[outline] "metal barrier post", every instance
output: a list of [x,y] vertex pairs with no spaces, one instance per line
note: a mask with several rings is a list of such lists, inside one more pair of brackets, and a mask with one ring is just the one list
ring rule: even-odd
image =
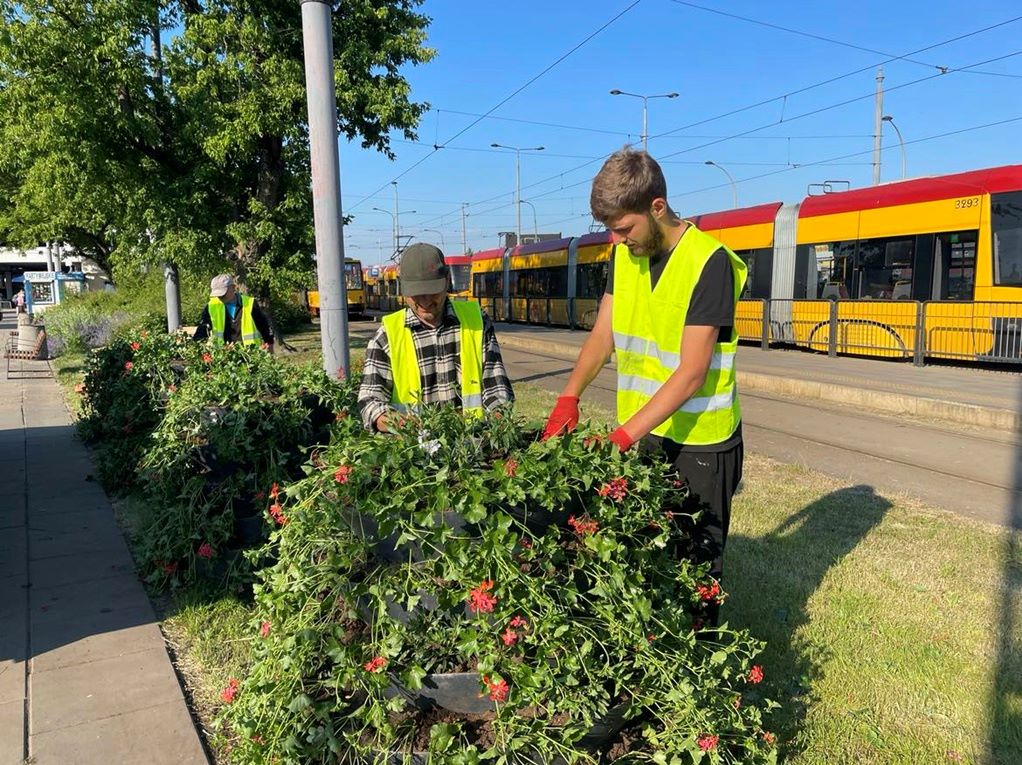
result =
[[838,307],[838,300],[833,300],[830,307],[829,326],[828,356],[832,357],[836,357],[837,353]]
[[920,301],[917,308],[916,327],[915,332],[914,365],[920,367],[924,365],[924,361],[926,345],[925,326],[925,312],[926,302]]
[[567,304],[568,320],[569,329],[574,330],[575,328],[575,298],[568,298]]
[[770,301],[767,299],[763,299],[763,310],[761,323],[762,329],[761,349],[767,352],[770,348]]

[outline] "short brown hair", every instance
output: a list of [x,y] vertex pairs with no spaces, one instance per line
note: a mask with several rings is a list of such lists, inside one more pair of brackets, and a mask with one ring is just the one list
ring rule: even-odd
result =
[[635,150],[625,147],[609,157],[593,180],[590,201],[592,215],[598,221],[605,223],[630,213],[647,213],[654,199],[662,198],[666,199],[667,191],[665,178],[659,165],[647,152]]

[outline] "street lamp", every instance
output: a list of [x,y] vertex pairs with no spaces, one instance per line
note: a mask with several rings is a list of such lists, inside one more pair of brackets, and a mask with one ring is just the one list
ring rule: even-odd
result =
[[536,222],[536,206],[526,199],[522,199],[520,203],[529,205],[528,206],[532,208],[532,236],[536,236],[536,241],[540,241],[540,228]]
[[654,98],[665,98],[672,99],[680,96],[675,91],[667,94],[647,95],[643,95],[622,91],[618,89],[609,90],[610,95],[621,95],[639,98],[643,100],[643,125],[641,138],[643,145],[643,150],[648,152],[648,100]]
[[433,229],[425,228],[421,230],[425,233],[425,232],[429,232],[439,234],[441,243],[441,247],[446,254],[446,246],[444,236],[441,231]]
[[893,116],[889,115],[884,115],[881,121],[890,123],[896,132],[899,141],[901,154],[901,178],[905,180],[906,174],[906,155],[904,142],[900,131],[894,121]]
[[491,143],[491,148],[500,148],[514,151],[516,155],[516,200],[517,222],[516,245],[521,244],[521,208],[520,185],[520,153],[524,151],[543,151],[545,147],[541,146],[524,148],[508,146],[495,143]]
[[732,188],[733,196],[733,207],[738,208],[738,195],[736,183],[733,178],[727,170],[713,161],[709,160],[703,164],[716,167],[724,173],[728,179]]
[[[396,212],[389,211],[383,208],[373,207],[372,210],[388,214],[392,217],[392,230],[394,238],[394,256],[396,256],[400,250],[399,229],[398,216]],[[406,211],[406,214],[413,214],[418,211],[412,210],[410,211]]]

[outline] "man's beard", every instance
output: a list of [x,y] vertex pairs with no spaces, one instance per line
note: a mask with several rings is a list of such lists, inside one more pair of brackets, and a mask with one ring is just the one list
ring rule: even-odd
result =
[[651,257],[659,255],[664,248],[665,236],[657,224],[656,220],[653,215],[647,213],[647,219],[649,224],[650,234],[646,241],[642,242],[638,247],[644,255]]

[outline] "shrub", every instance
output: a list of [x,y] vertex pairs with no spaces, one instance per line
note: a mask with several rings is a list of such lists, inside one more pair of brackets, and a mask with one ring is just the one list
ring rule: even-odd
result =
[[[330,380],[319,367],[287,365],[259,349],[239,345],[193,344],[202,350],[189,363],[187,376],[172,390],[168,390],[160,422],[152,434],[141,467],[150,509],[142,535],[142,557],[151,581],[179,580],[179,573],[192,572],[197,557],[222,561],[229,552],[261,542],[263,521],[270,503],[271,486],[298,477],[308,449],[329,439],[331,425],[354,404],[355,383]],[[357,418],[351,418],[346,428],[357,429]]]
[[[752,663],[762,644],[729,628],[700,633],[700,604],[724,595],[705,573],[679,556],[688,542],[669,508],[680,498],[677,477],[586,432],[542,443],[507,417],[468,422],[449,410],[440,410],[400,427],[394,436],[337,439],[305,467],[309,475],[277,498],[276,562],[259,574],[254,635],[256,663],[246,679],[225,678],[223,730],[232,747],[232,763],[397,762],[416,753],[435,763],[474,763],[514,752],[532,762],[592,761],[601,756],[621,762],[693,763],[697,762],[764,763],[776,759],[771,735],[762,730],[762,710],[773,705],[755,693],[762,671]],[[436,689],[468,674],[469,691],[457,705],[439,698]],[[597,744],[593,735],[602,720],[607,735]],[[457,706],[479,704],[485,707],[471,713]]]

